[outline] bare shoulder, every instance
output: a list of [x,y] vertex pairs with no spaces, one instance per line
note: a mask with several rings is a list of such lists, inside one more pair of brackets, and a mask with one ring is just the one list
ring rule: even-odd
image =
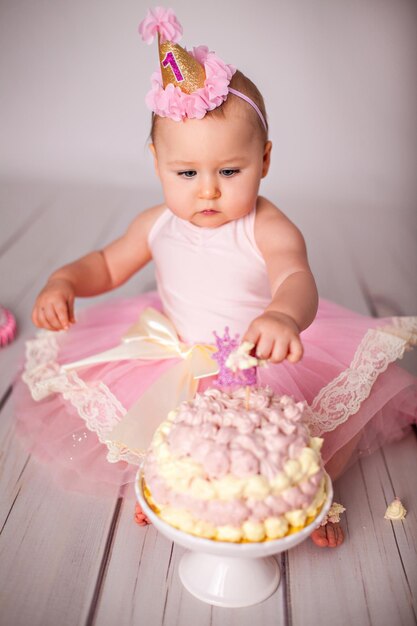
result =
[[122,250],[137,250],[139,247],[145,250],[148,250],[148,235],[153,225],[165,208],[165,204],[160,204],[149,208],[141,212],[135,217],[126,230],[120,237],[104,247],[104,252],[108,255],[115,251],[118,253]]
[[260,250],[263,254],[271,251],[271,248],[276,249],[294,249],[305,250],[305,243],[303,235],[296,225],[275,205],[266,198],[259,196],[258,198],[254,230],[255,240]]
[[156,205],[145,210],[138,214],[134,220],[132,221],[127,230],[126,235],[128,237],[147,239],[150,231],[156,221],[166,208],[165,203]]

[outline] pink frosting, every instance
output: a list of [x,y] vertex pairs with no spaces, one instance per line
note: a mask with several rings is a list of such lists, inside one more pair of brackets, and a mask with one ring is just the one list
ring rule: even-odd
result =
[[196,444],[193,450],[193,458],[202,464],[203,464],[206,458],[215,450],[215,446],[214,442],[207,440],[202,440]]
[[225,444],[229,444],[234,438],[236,434],[236,428],[229,426],[230,427],[222,426],[218,428],[215,436],[216,442]]
[[216,389],[210,389],[202,394],[198,394],[192,402],[182,402],[174,419],[174,423],[168,438],[172,453],[176,455],[187,454],[202,463],[209,478],[219,478],[231,470],[236,476],[243,477],[260,472],[270,480],[281,470],[288,459],[297,458],[303,449],[309,442],[309,434],[302,419],[304,404],[295,402],[286,396],[278,398],[267,388],[259,388],[251,391],[248,410],[245,405],[245,390],[236,390],[231,395]]
[[176,428],[171,430],[168,439],[171,451],[175,455],[179,456],[191,454],[192,449],[196,438],[197,433],[193,430],[192,426],[185,424],[181,424]]
[[297,508],[307,508],[313,500],[323,474],[322,471],[308,480],[286,490],[279,496],[268,495],[263,501],[252,498],[238,498],[226,501],[218,500],[202,500],[185,493],[176,492],[169,487],[159,474],[157,464],[153,455],[148,455],[145,465],[145,477],[154,499],[159,505],[168,505],[175,508],[188,510],[195,518],[204,520],[218,526],[227,524],[238,526],[247,520],[256,521],[262,521],[271,516],[280,516]]
[[211,452],[205,456],[202,462],[207,475],[213,478],[220,478],[224,476],[229,472],[230,464],[230,456],[225,445],[217,444]]
[[231,461],[231,473],[237,477],[245,477],[259,473],[259,462],[255,455],[248,450],[240,449],[232,449],[230,453]]

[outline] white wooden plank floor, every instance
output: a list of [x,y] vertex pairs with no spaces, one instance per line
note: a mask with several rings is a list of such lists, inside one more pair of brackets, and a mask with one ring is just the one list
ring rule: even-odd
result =
[[[338,551],[320,550],[309,541],[278,557],[283,577],[277,592],[264,603],[245,609],[221,609],[199,602],[181,587],[176,566],[184,551],[158,534],[153,527],[139,528],[133,521],[133,493],[114,493],[113,497],[101,498],[65,492],[54,484],[49,472],[23,451],[13,434],[11,387],[26,339],[34,332],[29,316],[34,299],[52,269],[103,244],[120,234],[138,210],[158,201],[157,192],[2,182],[0,194],[0,302],[15,311],[19,324],[19,338],[0,353],[0,622],[3,626],[90,626],[134,626],[242,625],[351,625],[406,626],[417,623],[417,494],[414,481],[417,474],[417,438],[413,435],[360,461],[336,483],[336,498],[348,508],[345,516],[346,542]],[[378,239],[369,252],[374,217],[370,208],[361,227],[342,220],[331,223],[332,210],[320,205],[314,210],[314,219],[303,214],[302,207],[294,206],[294,218],[305,234],[309,246],[311,262],[322,294],[354,309],[376,315],[415,314],[417,305],[410,264],[416,261],[415,245],[408,225],[388,210],[379,222]],[[101,298],[138,293],[153,287],[152,266],[118,290]],[[404,522],[392,523],[383,519],[385,508],[395,495],[401,495],[409,512]],[[394,231],[401,234],[403,256],[381,242]],[[320,217],[327,217],[328,229],[314,230]],[[407,367],[416,370],[416,358],[407,357]],[[405,267],[403,260],[406,251],[409,259]]]

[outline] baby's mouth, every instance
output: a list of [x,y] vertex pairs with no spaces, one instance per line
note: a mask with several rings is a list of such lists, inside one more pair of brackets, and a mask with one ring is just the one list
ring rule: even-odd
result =
[[202,214],[205,215],[213,215],[218,213],[218,211],[213,209],[205,209],[199,212]]

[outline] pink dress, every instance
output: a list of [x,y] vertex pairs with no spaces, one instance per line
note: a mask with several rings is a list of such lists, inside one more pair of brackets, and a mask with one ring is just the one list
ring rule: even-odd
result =
[[[78,323],[65,332],[40,331],[36,338],[28,342],[23,377],[19,376],[14,393],[17,418],[17,431],[26,446],[37,458],[52,465],[52,473],[66,488],[93,493],[105,493],[132,482],[144,451],[133,435],[127,444],[123,439],[128,422],[140,432],[140,420],[148,420],[148,410],[141,413],[140,404],[146,397],[150,413],[163,409],[160,419],[165,418],[168,400],[161,385],[182,363],[187,350],[173,358],[124,358],[78,366],[61,367],[120,346],[122,337],[148,307],[164,312],[177,332],[179,345],[187,349],[196,345],[211,346],[214,342],[213,330],[222,335],[226,325],[232,334],[243,335],[251,320],[263,311],[271,296],[264,262],[254,239],[255,208],[248,216],[214,229],[197,227],[175,216],[167,209],[157,219],[149,235],[149,243],[155,263],[158,292],[147,293],[131,299],[112,300],[81,312]],[[417,395],[415,378],[394,364],[417,339],[417,317],[374,318],[361,315],[321,299],[316,319],[301,335],[305,351],[302,360],[294,365],[287,361],[257,369],[258,384],[269,385],[279,394],[286,394],[307,402],[307,416],[312,434],[324,437],[323,455],[325,464],[344,446],[355,439],[355,455],[370,453],[383,443],[400,438],[417,418]],[[201,390],[213,384],[213,376],[206,376],[195,383]]]

